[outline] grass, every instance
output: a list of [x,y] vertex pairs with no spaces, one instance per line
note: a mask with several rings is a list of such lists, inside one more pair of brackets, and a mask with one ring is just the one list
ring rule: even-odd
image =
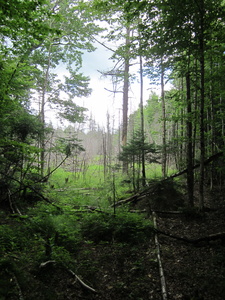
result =
[[[96,206],[103,210],[110,210],[110,208],[113,203],[114,199],[117,200],[128,197],[133,188],[130,178],[126,175],[123,175],[121,171],[109,174],[105,179],[104,176],[104,170],[102,165],[94,164],[89,166],[84,174],[81,172],[72,173],[60,168],[51,175],[47,192],[48,197],[58,204],[64,205],[66,210],[72,210],[81,206]],[[146,167],[146,176],[149,180],[159,178],[162,176],[161,165],[157,164],[151,164]],[[170,169],[168,174],[173,174],[174,170]]]
[[[99,165],[91,165],[91,167],[90,165],[85,173],[81,172],[77,172],[75,173],[66,171],[62,168],[57,169],[51,176],[50,180],[51,184],[52,184],[59,188],[65,186],[65,182],[70,184],[70,186],[77,187],[85,187],[89,188],[95,186],[95,187],[101,185],[104,181],[103,166]],[[68,182],[65,181],[68,180]]]
[[[65,203],[76,206],[81,205],[91,205],[106,208],[112,204],[113,192],[113,183],[112,176],[105,179],[104,178],[103,168],[96,165],[91,165],[85,175],[76,173],[67,172],[62,169],[58,169],[51,177],[49,182],[49,186],[47,192],[49,197],[60,203]],[[121,174],[116,174],[115,179],[115,185],[117,192],[117,197],[120,197],[125,191],[127,187],[121,185],[122,178],[123,178]],[[68,181],[66,180],[68,177]]]

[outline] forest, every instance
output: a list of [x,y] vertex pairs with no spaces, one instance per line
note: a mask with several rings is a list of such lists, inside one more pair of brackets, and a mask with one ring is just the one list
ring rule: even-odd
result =
[[[0,255],[0,300],[150,300],[223,300],[225,292],[225,118],[225,0],[0,0]],[[110,52],[111,68],[98,65],[99,76],[108,80],[110,86],[105,89],[112,99],[119,99],[120,107],[116,116],[113,110],[106,112],[106,126],[101,125],[80,103],[92,94],[91,79],[82,68],[86,53],[94,53],[100,46]],[[134,83],[138,98],[137,109],[130,110]],[[94,101],[97,108],[101,106],[100,95]],[[63,68],[63,75],[58,71]]]

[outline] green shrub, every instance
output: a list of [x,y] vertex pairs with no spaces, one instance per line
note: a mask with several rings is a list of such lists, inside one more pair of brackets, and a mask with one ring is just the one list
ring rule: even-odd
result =
[[118,215],[115,221],[114,239],[119,242],[124,242],[134,244],[140,243],[144,242],[152,236],[153,229],[152,225],[149,221],[145,220],[140,216],[136,214],[128,213],[123,213],[125,214]]
[[15,248],[16,242],[16,238],[14,234],[12,229],[7,225],[1,225],[0,228],[0,253],[1,257],[5,252],[9,252],[11,251]]
[[127,213],[123,213],[115,216],[111,214],[94,214],[88,215],[82,220],[81,229],[81,233],[84,238],[92,241],[96,243],[103,242],[111,242],[115,241],[121,243],[127,243],[132,244],[145,242],[152,234],[152,225],[150,222],[135,214]]
[[30,236],[27,232],[27,227],[22,224],[18,223],[19,226],[13,227],[9,225],[0,225],[0,254],[1,256],[7,253],[15,251],[19,251],[24,249],[28,246],[30,239],[29,240]]
[[95,213],[87,215],[86,215],[81,224],[81,233],[84,238],[88,240],[94,241],[96,243],[100,243],[98,242],[105,241],[109,242],[112,240],[113,230],[112,226],[110,226],[110,220],[111,216],[106,215],[102,214]]
[[80,228],[79,222],[76,216],[72,215],[71,216],[67,215],[58,215],[60,216],[55,216],[53,219],[54,226],[57,233],[56,239],[55,240],[55,244],[56,242],[57,246],[63,247],[68,251],[73,253],[74,254],[78,249],[81,241]]

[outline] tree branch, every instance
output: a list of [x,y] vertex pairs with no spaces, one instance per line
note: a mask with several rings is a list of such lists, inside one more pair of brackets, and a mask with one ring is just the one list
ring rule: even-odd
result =
[[42,182],[44,182],[48,180],[49,176],[53,173],[65,162],[68,157],[68,154],[60,163],[60,164],[56,166],[53,170],[46,175],[40,180],[39,181],[35,181],[35,183]]
[[93,36],[92,37],[97,43],[101,45],[108,50],[112,51],[113,53],[117,52],[111,48],[107,46],[103,43],[101,42]]
[[106,88],[103,88],[107,91],[115,94],[116,93],[123,93],[123,91],[113,91]]

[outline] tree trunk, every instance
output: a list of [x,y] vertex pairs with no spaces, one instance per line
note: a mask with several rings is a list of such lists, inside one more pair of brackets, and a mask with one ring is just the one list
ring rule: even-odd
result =
[[112,136],[111,131],[112,131],[110,127],[110,115],[108,111],[107,113],[107,127],[106,144],[107,159],[107,163],[109,167],[110,166],[112,161],[111,162],[112,158]]
[[162,174],[165,179],[167,175],[167,161],[166,144],[166,114],[165,103],[165,99],[164,80],[164,72],[163,57],[161,57],[161,93],[162,111],[162,150]]
[[[124,77],[123,96],[123,116],[122,135],[122,146],[126,146],[127,142],[128,119],[128,113],[129,85],[129,77],[130,57],[130,27],[128,26],[126,30],[126,40],[125,44],[126,48],[125,60],[124,73]],[[123,164],[123,172],[126,173],[127,173],[128,169],[128,165],[126,161],[124,161]]]
[[51,59],[51,45],[50,43],[48,54],[48,62],[46,68],[46,70],[44,74],[44,78],[43,82],[41,99],[40,108],[40,118],[42,125],[42,134],[40,138],[40,146],[41,150],[40,157],[40,163],[41,175],[44,176],[45,158],[45,139],[44,135],[45,123],[45,112],[46,96],[47,88],[48,84],[49,74]]
[[106,179],[107,173],[107,155],[106,140],[106,133],[103,132],[102,136],[102,140],[103,154],[103,158],[104,174],[104,179]]
[[145,140],[144,123],[144,119],[143,102],[143,66],[142,57],[140,54],[140,106],[141,122],[141,126],[142,144],[141,160],[142,170],[142,185],[145,186],[146,184],[146,178],[145,161],[145,155],[144,144]]
[[[209,146],[211,146],[211,155],[213,155],[216,151],[215,147],[216,143],[216,135],[215,118],[216,114],[215,103],[214,104],[215,98],[215,94],[214,89],[215,81],[213,78],[213,57],[211,57],[210,60],[210,75],[211,79],[210,86],[210,99],[211,105],[210,109],[211,127],[211,138],[209,142]],[[214,175],[214,169],[215,167],[213,163],[212,162],[210,173],[210,188],[212,191],[215,180]]]
[[188,199],[190,206],[194,206],[194,182],[193,163],[193,152],[192,133],[192,107],[191,100],[190,81],[190,72],[187,72],[186,77],[186,86],[187,106],[187,133],[187,179],[188,195]]
[[205,66],[204,45],[204,12],[205,14],[204,5],[204,0],[200,0],[200,36],[199,40],[200,60],[200,73],[201,87],[200,92],[201,90],[200,99],[200,172],[199,193],[199,206],[200,210],[203,210],[204,206],[204,181],[205,173],[204,169],[205,151],[205,127],[204,123],[205,117]]

